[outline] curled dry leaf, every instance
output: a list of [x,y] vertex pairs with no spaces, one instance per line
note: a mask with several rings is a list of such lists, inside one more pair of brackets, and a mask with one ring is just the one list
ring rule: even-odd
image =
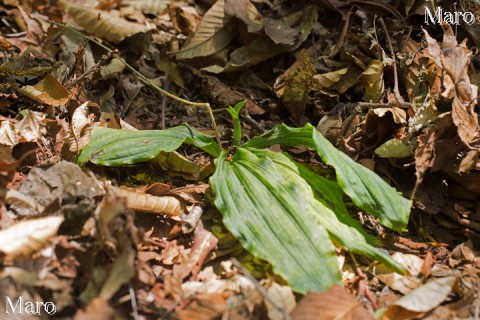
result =
[[27,255],[36,251],[43,247],[48,240],[56,234],[61,223],[63,222],[64,218],[59,216],[54,216],[22,221],[4,230],[0,230],[0,251],[13,257],[23,255]]
[[110,187],[119,197],[125,198],[127,208],[140,211],[154,213],[159,214],[163,214],[171,216],[179,216],[182,211],[182,206],[180,202],[177,198],[170,196],[155,196],[150,194],[142,193],[134,189],[129,188],[127,189],[122,188]]
[[83,27],[86,31],[106,40],[117,43],[129,37],[139,33],[145,33],[155,28],[153,27],[131,22],[119,17],[114,16],[106,11],[96,10],[92,8],[79,5],[63,0],[60,2],[65,8],[68,14],[74,18],[77,23]]
[[87,101],[78,107],[74,112],[72,116],[71,125],[67,136],[67,140],[70,146],[70,151],[77,152],[83,148],[90,140],[90,134],[92,127],[93,123],[93,119],[91,115],[88,115],[88,107],[92,105],[97,105]]

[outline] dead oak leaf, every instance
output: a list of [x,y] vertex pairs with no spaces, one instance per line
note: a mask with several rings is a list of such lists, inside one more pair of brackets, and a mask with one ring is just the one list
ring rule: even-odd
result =
[[443,40],[441,47],[436,40],[429,36],[428,32],[424,31],[428,47],[428,53],[432,56],[439,67],[444,69],[445,73],[443,83],[445,89],[445,93],[449,98],[453,96],[452,111],[452,115],[453,121],[458,130],[458,134],[462,141],[468,146],[475,139],[478,129],[478,117],[474,110],[478,88],[470,82],[468,74],[468,66],[470,62],[470,57],[472,53],[466,46],[466,40],[459,45],[450,26],[446,31]]
[[34,48],[41,49],[37,51],[42,51],[42,44],[45,37],[45,33],[40,22],[36,19],[32,18],[29,14],[25,12],[21,6],[18,7],[21,17],[24,21],[24,26],[26,33],[24,37],[18,38],[9,38],[8,42],[20,49],[21,53],[25,51],[29,48]]

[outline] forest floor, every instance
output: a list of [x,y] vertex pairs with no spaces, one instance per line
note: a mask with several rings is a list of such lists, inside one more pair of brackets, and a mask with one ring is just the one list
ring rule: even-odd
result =
[[[472,0],[459,1],[458,6],[440,0],[444,22],[438,21],[438,8],[428,1],[268,0],[156,0],[2,0],[0,7],[0,80],[0,318],[124,319],[480,319],[480,137],[477,99],[480,70],[480,7]],[[320,245],[335,261],[334,276],[325,275],[323,284],[295,282],[281,262],[297,255],[300,269],[310,262],[321,271],[328,270],[301,243],[314,236],[307,220],[304,239],[297,242],[298,250],[282,256],[286,245],[297,239],[286,232],[274,234],[280,244],[264,254],[244,233],[245,224],[262,226],[265,220],[251,221],[247,205],[241,206],[245,199],[268,215],[278,207],[266,200],[252,200],[256,191],[245,182],[243,194],[220,190],[222,156],[201,146],[200,140],[225,147],[229,153],[224,163],[231,163],[237,145],[265,133],[280,124],[317,130],[340,151],[397,190],[411,206],[407,216],[400,207],[389,212],[367,211],[349,191],[350,178],[341,179],[342,168],[308,147],[279,142],[260,152],[264,155],[283,152],[345,192],[339,201],[358,232],[369,236],[407,272],[397,273],[362,251],[349,252],[343,238],[332,236]],[[111,158],[102,157],[119,131],[98,131],[99,127],[130,130],[133,134],[140,130],[163,130],[187,123],[199,140],[167,149],[165,140],[146,139],[119,146]],[[286,199],[304,195],[294,188],[286,191],[270,190],[269,196]],[[236,131],[231,106],[246,100],[239,114],[241,137]],[[220,193],[227,199],[238,197],[238,212],[222,203]],[[408,225],[384,223],[396,215],[403,217]],[[474,19],[464,14],[456,24],[455,12],[470,12]],[[301,211],[304,203],[282,203]],[[283,172],[265,172],[263,177],[273,176]],[[91,132],[108,132],[101,139]],[[245,220],[234,220],[245,213]]]

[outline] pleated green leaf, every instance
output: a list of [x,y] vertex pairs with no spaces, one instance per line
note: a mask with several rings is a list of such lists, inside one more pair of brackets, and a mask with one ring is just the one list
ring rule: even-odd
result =
[[244,147],[255,147],[257,148],[266,147],[273,144],[281,144],[287,146],[304,145],[316,150],[322,160],[335,169],[338,184],[342,189],[353,201],[356,205],[371,214],[379,218],[382,224],[394,230],[400,231],[404,231],[408,222],[411,205],[411,201],[404,198],[398,192],[372,171],[354,161],[345,154],[337,149],[312,126],[309,124],[302,128],[291,128],[282,124],[262,135],[254,138],[245,144]]
[[117,166],[136,163],[150,160],[154,158],[161,152],[171,152],[180,147],[182,143],[192,144],[200,148],[216,158],[220,153],[220,148],[213,138],[185,125],[182,125],[164,130],[150,130],[132,131],[99,127],[92,129],[91,141],[82,151],[77,161],[80,164],[90,161],[96,164],[108,166]]
[[324,210],[322,207],[317,209],[318,216],[317,217],[333,239],[340,245],[346,249],[366,256],[374,260],[382,262],[394,270],[399,273],[405,273],[402,267],[387,253],[378,249],[381,244],[376,238],[366,232],[360,222],[352,218],[348,213],[343,201],[343,193],[340,187],[336,183],[316,174],[310,170],[299,164],[297,164],[301,177],[312,187],[316,194],[318,200],[326,206],[332,208],[332,210]]
[[234,156],[230,160],[225,152],[215,161],[216,170],[210,181],[215,197],[215,205],[223,214],[224,224],[250,253],[271,263],[275,272],[284,278],[295,291],[302,293],[310,291],[323,291],[332,285],[341,283],[338,263],[335,256],[334,247],[318,216],[331,209],[315,199],[312,189],[298,173],[295,163],[283,154],[252,148],[238,148]]

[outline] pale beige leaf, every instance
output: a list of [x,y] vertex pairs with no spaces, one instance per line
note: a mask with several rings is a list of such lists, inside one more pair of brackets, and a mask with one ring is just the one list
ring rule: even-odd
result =
[[327,89],[331,87],[334,84],[340,81],[345,74],[347,73],[348,69],[349,68],[343,68],[338,70],[329,72],[322,74],[318,74],[314,76],[315,83],[316,87],[320,88],[321,89]]
[[46,114],[44,113],[33,111],[27,111],[22,120],[16,123],[8,121],[4,121],[0,122],[0,143],[11,147],[24,142],[31,142],[35,141],[41,137],[46,131],[44,120],[45,120]]
[[393,107],[389,108],[377,108],[373,109],[368,113],[373,113],[377,115],[379,117],[383,117],[387,114],[391,114],[393,119],[396,124],[405,124],[407,123],[406,118],[406,113],[403,109],[396,107]]
[[136,9],[141,11],[146,14],[151,14],[155,15],[163,13],[164,11],[172,0],[128,0],[121,3],[128,5],[129,5]]
[[291,288],[287,286],[283,286],[279,284],[274,282],[267,290],[268,299],[265,299],[265,303],[269,319],[274,320],[286,320],[291,318],[288,315],[292,312],[296,305],[295,297]]
[[53,217],[46,217],[30,220],[22,221],[6,229],[0,231],[0,251],[13,257],[23,255],[27,255],[36,251],[43,247],[50,238],[56,234],[61,223],[63,222],[64,218],[59,216]]
[[191,58],[207,56],[215,53],[221,50],[227,46],[233,38],[235,34],[233,28],[233,21],[232,16],[226,14],[224,8],[225,4],[225,0],[218,0],[206,13],[200,23],[194,36],[188,40],[182,48],[176,55],[178,59],[191,59]]
[[73,152],[77,152],[81,150],[90,140],[90,133],[92,128],[93,122],[93,117],[88,114],[88,107],[95,104],[87,101],[78,107],[74,112],[72,116],[71,125],[67,134],[66,140],[70,146],[69,150]]
[[150,194],[142,193],[135,189],[126,189],[122,188],[110,187],[111,189],[116,195],[125,199],[127,208],[140,211],[153,213],[162,214],[173,216],[179,216],[182,210],[180,201],[176,198],[171,196],[155,196]]
[[139,33],[144,33],[154,29],[154,27],[131,22],[123,18],[117,17],[106,11],[97,10],[89,7],[86,7],[68,2],[69,1],[62,0],[61,2],[68,14],[74,18],[77,23],[83,27],[86,31],[106,40],[117,43],[129,37]]
[[53,106],[58,106],[66,104],[69,100],[69,92],[52,76],[48,75],[34,86],[27,85],[18,89],[19,92],[24,95],[35,101]]
[[119,59],[117,58],[113,58],[108,64],[100,67],[100,73],[103,79],[111,75],[115,75],[122,72],[125,68],[125,64]]
[[410,311],[421,312],[428,312],[442,303],[447,297],[449,295],[456,280],[456,277],[452,276],[447,276],[449,277],[438,278],[431,281],[424,285],[419,287],[392,303],[396,306],[399,306]]

